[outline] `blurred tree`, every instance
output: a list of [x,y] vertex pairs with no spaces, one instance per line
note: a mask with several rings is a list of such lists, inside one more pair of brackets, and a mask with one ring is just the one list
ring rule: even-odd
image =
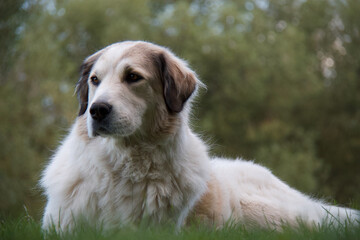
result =
[[[213,147],[212,154],[251,159],[271,168],[280,178],[303,191],[320,196],[326,195],[346,204],[350,198],[359,199],[360,177],[360,151],[360,84],[359,20],[360,2],[356,0],[335,2],[330,0],[308,1],[295,0],[289,1],[248,0],[232,1],[226,0],[160,1],[136,0],[129,1],[103,0],[82,0],[48,1],[26,0],[11,2],[15,8],[8,7],[9,1],[2,2],[1,9],[8,17],[0,19],[0,28],[7,25],[10,32],[1,38],[0,50],[6,52],[1,59],[8,71],[7,76],[0,80],[0,93],[4,100],[0,102],[0,160],[0,213],[5,214],[18,214],[24,204],[33,213],[39,214],[41,203],[36,184],[44,164],[76,116],[77,103],[73,91],[78,75],[78,68],[85,57],[111,43],[124,40],[145,40],[168,46],[179,56],[187,59],[208,87],[206,91],[202,91],[193,121],[195,127]],[[14,64],[6,60],[9,55],[14,56]],[[27,16],[27,22],[18,16]],[[12,22],[7,19],[21,19]]]
[[330,173],[320,178],[321,184],[326,186],[327,194],[335,195],[337,200],[341,202],[347,202],[350,194],[355,199],[360,199],[360,176],[358,173],[360,169],[360,54],[360,50],[358,47],[360,43],[360,5],[359,1],[349,0],[350,1],[338,2],[336,6],[336,11],[327,26],[327,34],[319,40],[317,49],[321,63],[321,68],[320,70],[324,77],[324,83],[326,87],[322,95],[316,101],[317,109],[321,109],[318,113],[316,127],[319,132],[318,149],[318,153],[321,158],[325,159]]
[[25,0],[2,0],[0,3],[0,56],[0,72],[4,74],[8,71],[14,59],[16,51],[14,47],[22,30],[22,24],[26,17],[26,12],[25,10],[26,6],[24,6]]

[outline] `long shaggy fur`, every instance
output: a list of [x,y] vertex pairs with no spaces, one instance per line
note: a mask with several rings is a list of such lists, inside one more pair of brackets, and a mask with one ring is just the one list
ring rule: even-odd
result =
[[[43,218],[43,228],[48,228],[53,225],[58,229],[70,230],[81,217],[96,226],[102,225],[106,228],[118,227],[124,224],[137,223],[146,217],[155,223],[174,222],[180,227],[194,219],[199,219],[207,224],[220,226],[230,221],[251,226],[273,227],[278,228],[284,223],[295,226],[301,221],[310,226],[330,221],[336,224],[359,219],[358,211],[328,205],[320,201],[312,199],[293,189],[278,179],[267,169],[254,163],[238,159],[232,160],[209,157],[206,144],[189,128],[188,121],[191,103],[201,82],[185,62],[174,55],[167,49],[147,42],[121,42],[109,46],[87,58],[83,64],[81,76],[76,89],[80,104],[79,115],[69,133],[50,161],[43,173],[41,184],[48,199]],[[112,111],[101,122],[89,110],[98,103],[106,103]],[[142,77],[132,82],[128,80],[132,73]],[[91,82],[95,75],[100,82]]]

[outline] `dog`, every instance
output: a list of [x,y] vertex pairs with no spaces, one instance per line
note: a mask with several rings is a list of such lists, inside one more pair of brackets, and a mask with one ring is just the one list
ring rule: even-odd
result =
[[251,226],[279,229],[284,224],[297,227],[300,221],[311,227],[324,222],[342,223],[359,220],[359,211],[328,205],[321,201],[313,199],[291,188],[272,174],[269,170],[252,162],[237,159],[236,160],[209,157],[207,145],[189,127],[189,116],[192,102],[199,87],[204,86],[187,64],[166,48],[151,43],[139,41],[127,41],[113,44],[87,57],[81,68],[81,75],[76,87],[80,108],[78,116],[69,133],[44,170],[41,181],[47,200],[43,218],[43,228],[48,229],[54,225],[57,230],[66,231],[73,229],[79,219],[84,219],[91,224],[108,228],[118,227],[127,224],[137,224],[146,218],[154,223],[175,223],[179,228],[197,219],[206,224],[218,227],[230,222]]

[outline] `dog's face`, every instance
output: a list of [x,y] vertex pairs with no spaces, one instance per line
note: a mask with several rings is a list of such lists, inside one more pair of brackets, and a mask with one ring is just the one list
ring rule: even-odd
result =
[[190,70],[184,62],[162,47],[147,42],[123,42],[111,45],[88,57],[82,65],[82,74],[77,86],[77,92],[80,103],[80,115],[86,114],[88,135],[94,137],[99,135],[103,136],[126,137],[135,133],[146,134],[166,131],[174,121],[184,109],[185,104],[196,88],[197,80],[194,72]]

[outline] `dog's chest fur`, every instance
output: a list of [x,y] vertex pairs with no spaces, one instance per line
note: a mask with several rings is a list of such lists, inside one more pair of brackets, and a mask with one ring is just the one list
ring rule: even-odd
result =
[[155,223],[171,221],[181,226],[189,210],[193,205],[207,189],[209,166],[206,147],[199,139],[186,128],[179,130],[176,140],[168,141],[166,145],[158,145],[153,142],[146,144],[126,144],[115,139],[98,137],[90,139],[85,135],[84,121],[79,120],[75,124],[71,132],[62,144],[47,167],[41,181],[48,197],[48,203],[45,210],[43,224],[48,227],[53,223],[62,229],[73,228],[77,217],[84,217],[86,221],[96,225],[101,224],[107,228],[117,227],[129,223],[137,223],[143,219]]
[[[88,211],[94,211],[94,216],[98,219],[105,222],[107,226],[114,224],[133,222],[137,222],[144,218],[148,218],[153,222],[162,222],[170,219],[176,220],[182,210],[189,201],[190,196],[194,194],[194,189],[191,188],[191,184],[180,178],[180,174],[187,170],[178,166],[170,152],[163,151],[162,147],[141,146],[122,148],[116,145],[114,141],[108,140],[96,140],[99,141],[108,141],[100,144],[93,142],[99,146],[107,146],[99,149],[96,155],[91,156],[91,161],[87,164],[94,165],[90,168],[93,174],[84,173],[81,181],[77,181],[78,186],[68,185],[74,202],[78,202],[78,198],[88,198],[87,206],[91,206]],[[77,194],[81,188],[89,189],[89,186],[93,191],[82,192],[88,196]],[[87,144],[91,148],[93,144]]]

